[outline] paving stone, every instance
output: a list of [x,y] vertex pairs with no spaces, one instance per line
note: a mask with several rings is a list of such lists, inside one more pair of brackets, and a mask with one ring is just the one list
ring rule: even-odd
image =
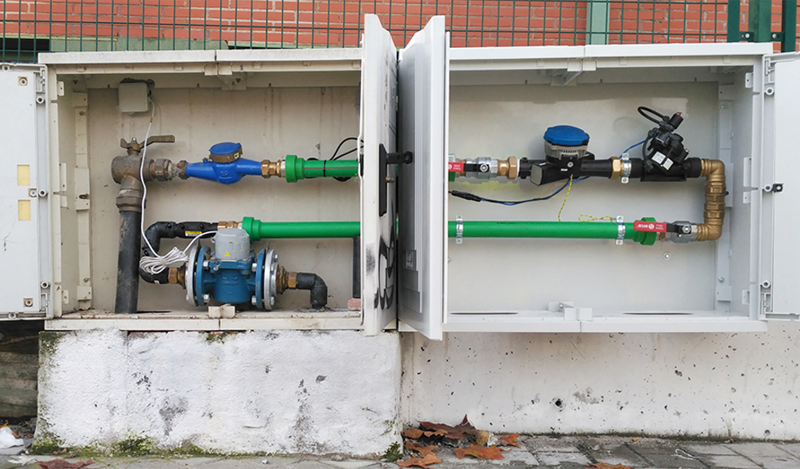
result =
[[586,465],[591,462],[583,453],[577,452],[537,452],[536,455],[543,465],[550,466],[555,466],[562,465],[566,463],[571,463],[579,465]]
[[335,461],[329,460],[323,460],[319,461],[329,466],[335,467],[341,469],[362,469],[374,464],[374,461],[356,460]]
[[775,444],[769,443],[737,443],[735,444],[727,444],[726,446],[737,453],[748,457],[754,460],[766,457],[779,457],[786,456],[786,453],[780,449]]
[[529,451],[523,448],[513,448],[507,449],[505,447],[503,453],[504,459],[490,462],[502,465],[513,465],[518,466],[523,465],[526,467],[538,466],[539,463],[536,457]]
[[443,448],[436,452],[436,455],[445,463],[457,464],[462,465],[473,465],[481,462],[475,458],[467,457],[459,460],[452,450]]
[[625,445],[602,445],[599,450],[590,449],[591,455],[598,461],[607,463],[611,465],[620,464],[637,467],[652,466],[652,464],[641,457]]
[[713,455],[702,458],[703,461],[708,463],[712,467],[735,469],[760,469],[760,467],[751,461],[742,456],[734,455],[736,456],[722,455]]
[[637,447],[635,451],[642,456],[655,466],[662,468],[680,468],[684,469],[697,468],[706,468],[707,466],[700,461],[699,458],[693,457],[684,451],[677,448],[670,450],[666,448],[643,448]]
[[789,444],[779,444],[777,445],[780,449],[789,453],[793,455],[798,458],[800,458],[800,443],[791,443]]
[[722,444],[683,444],[679,446],[684,449],[692,455],[698,456],[701,455],[723,455],[734,456],[736,453]]

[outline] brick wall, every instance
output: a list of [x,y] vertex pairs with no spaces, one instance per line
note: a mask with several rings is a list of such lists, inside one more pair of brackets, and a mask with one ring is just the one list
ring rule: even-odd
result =
[[[103,38],[116,40],[115,48],[171,48],[179,41],[194,41],[190,47],[207,47],[221,41],[241,47],[350,46],[357,46],[364,14],[379,14],[383,25],[391,30],[398,46],[403,44],[434,15],[446,15],[453,46],[564,45],[587,43],[587,2],[574,1],[444,0],[84,0],[0,0],[2,4],[2,20],[0,35],[7,37]],[[611,1],[609,5],[608,43],[724,42],[727,29],[727,0]],[[773,30],[780,30],[780,0],[774,0]],[[741,29],[746,30],[747,0],[743,0]]]

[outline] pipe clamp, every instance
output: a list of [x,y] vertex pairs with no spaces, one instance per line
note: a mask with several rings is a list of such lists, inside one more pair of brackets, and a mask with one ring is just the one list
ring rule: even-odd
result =
[[632,170],[632,166],[629,157],[628,153],[623,153],[620,159],[622,163],[623,167],[621,178],[621,183],[626,184],[629,182],[629,178],[631,174]]
[[618,225],[618,234],[616,240],[616,245],[622,245],[625,237],[626,229],[623,216],[616,217],[616,221]]
[[458,216],[456,220],[456,238],[455,240],[456,244],[462,244],[463,240],[463,221],[462,217]]

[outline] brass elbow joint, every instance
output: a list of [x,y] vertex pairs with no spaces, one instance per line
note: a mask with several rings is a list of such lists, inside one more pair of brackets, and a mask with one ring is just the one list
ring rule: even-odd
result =
[[261,164],[261,171],[262,177],[266,178],[270,178],[272,176],[280,177],[284,177],[284,160],[278,160],[274,162],[270,162],[269,160],[263,160]]
[[707,241],[716,240],[721,237],[725,211],[726,182],[725,177],[725,168],[724,163],[718,160],[702,159],[701,162],[702,167],[700,175],[706,178],[705,188],[704,223],[698,225],[698,230],[697,241]]

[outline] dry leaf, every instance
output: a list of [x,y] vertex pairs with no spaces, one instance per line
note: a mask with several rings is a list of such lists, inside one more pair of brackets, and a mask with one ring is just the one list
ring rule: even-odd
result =
[[488,431],[482,430],[480,430],[476,433],[475,438],[475,443],[480,446],[487,446],[490,436],[491,438],[491,433]]
[[512,433],[512,434],[505,435],[499,438],[497,445],[500,446],[509,446],[520,447],[516,441],[519,436],[519,434]]
[[428,437],[432,437],[443,436],[447,434],[444,430],[430,431],[424,431],[419,429],[413,428],[409,428],[401,434],[406,438],[417,439],[423,436]]
[[419,445],[411,441],[406,441],[405,444],[406,448],[412,451],[419,453],[423,457],[433,453],[438,447],[436,446],[427,446]]
[[75,463],[71,463],[61,458],[51,460],[47,461],[34,461],[38,466],[43,469],[78,469],[95,463],[91,459],[84,461],[76,461]]
[[637,437],[631,439],[633,440],[631,441],[636,442],[640,440],[641,439]]
[[441,460],[434,454],[431,453],[426,455],[421,459],[417,458],[413,458],[403,461],[397,461],[396,464],[401,467],[408,467],[413,466],[420,467],[424,469],[432,469],[428,466],[431,464],[441,463]]
[[607,463],[601,462],[597,462],[599,463],[594,463],[590,465],[592,467],[587,467],[583,469],[633,469],[630,467],[624,465],[620,463],[615,465],[611,465]]
[[419,423],[422,428],[430,430],[447,432],[443,436],[449,439],[459,440],[463,438],[465,434],[473,435],[477,434],[477,429],[469,423],[467,416],[465,416],[461,423],[454,427],[444,424],[420,421]]
[[485,447],[481,447],[473,443],[468,449],[460,448],[455,448],[454,451],[455,455],[460,459],[462,459],[466,456],[471,456],[481,460],[499,460],[504,459],[500,449],[496,446]]

